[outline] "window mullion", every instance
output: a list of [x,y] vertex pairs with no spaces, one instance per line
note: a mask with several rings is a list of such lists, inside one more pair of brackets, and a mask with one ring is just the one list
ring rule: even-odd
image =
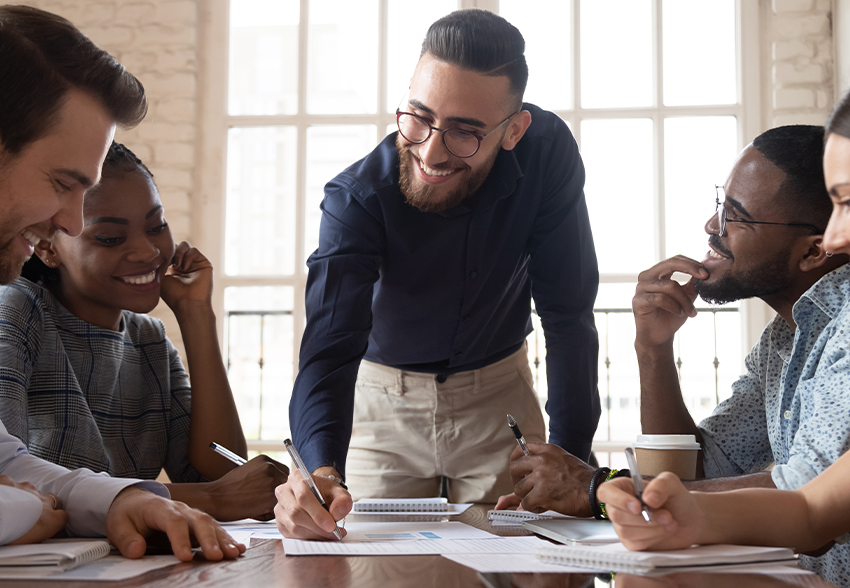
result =
[[307,107],[307,93],[309,52],[309,0],[300,0],[299,39],[298,74],[298,106],[299,120],[297,124],[296,183],[296,220],[295,224],[296,236],[294,251],[295,284],[293,306],[293,359],[294,373],[297,374],[301,339],[306,323],[304,298],[307,279],[304,262],[305,256],[306,214],[306,147],[307,123],[306,119]]
[[664,126],[663,81],[663,27],[662,0],[653,0],[653,73],[654,83],[653,88],[656,113],[653,117],[653,127],[654,143],[653,150],[655,183],[656,253],[656,261],[667,258],[666,241],[665,178],[664,171]]

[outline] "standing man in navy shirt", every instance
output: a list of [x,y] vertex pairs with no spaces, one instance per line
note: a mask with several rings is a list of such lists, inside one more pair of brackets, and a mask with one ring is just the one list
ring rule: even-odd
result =
[[[294,441],[331,509],[328,515],[297,475],[278,488],[277,523],[284,536],[331,539],[334,523],[350,511],[353,497],[422,497],[439,495],[441,477],[446,476],[451,500],[489,502],[513,489],[507,470],[509,455],[516,444],[506,424],[506,412],[515,416],[529,442],[545,438],[545,424],[533,389],[525,340],[531,329],[531,300],[541,317],[546,340],[551,442],[587,460],[600,413],[597,379],[598,340],[592,310],[598,286],[598,270],[583,189],[584,169],[574,138],[560,117],[521,101],[528,76],[521,33],[501,17],[482,10],[462,10],[436,21],[429,30],[409,90],[397,110],[399,132],[388,137],[372,152],[326,185],[319,247],[308,260],[307,323],[290,410]],[[346,479],[351,495],[339,484]]]

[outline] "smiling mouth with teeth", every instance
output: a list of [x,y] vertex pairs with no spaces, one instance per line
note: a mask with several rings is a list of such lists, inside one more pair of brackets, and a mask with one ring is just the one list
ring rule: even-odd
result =
[[708,252],[708,256],[717,259],[726,259],[726,258],[718,253],[714,250],[709,248]]
[[124,282],[135,285],[142,285],[151,283],[156,277],[156,270],[150,271],[150,273],[138,276],[129,276],[119,278]]
[[38,245],[41,239],[28,229],[26,229],[22,232],[22,236],[35,247]]
[[457,171],[453,169],[449,170],[438,170],[427,167],[421,159],[417,158],[420,168],[426,175],[434,177],[442,177],[447,176]]

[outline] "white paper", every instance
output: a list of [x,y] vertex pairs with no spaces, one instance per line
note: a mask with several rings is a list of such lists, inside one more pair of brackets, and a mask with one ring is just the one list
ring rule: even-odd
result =
[[541,561],[533,554],[456,553],[457,554],[442,554],[443,557],[482,573],[581,573],[585,574],[589,573],[587,568],[571,567],[558,564],[549,564]]
[[491,539],[451,539],[404,541],[362,542],[306,541],[290,539],[282,539],[286,556],[311,555],[439,555],[455,553],[490,553],[513,554],[517,553],[534,554],[539,546],[548,542],[535,537],[495,537]]
[[[490,510],[488,513],[488,519],[491,526],[496,527],[521,527],[523,521],[528,520],[534,521],[539,520],[559,519],[576,518],[551,510],[540,513],[531,513],[527,511],[500,511]],[[502,513],[512,513],[514,512],[523,515],[527,515],[528,519],[524,516],[517,516],[505,515]]]
[[345,525],[347,533],[342,542],[405,541],[409,540],[472,539],[492,539],[498,537],[490,533],[459,522],[350,522]]

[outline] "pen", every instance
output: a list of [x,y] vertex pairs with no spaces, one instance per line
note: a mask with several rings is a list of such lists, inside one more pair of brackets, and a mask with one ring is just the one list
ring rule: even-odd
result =
[[219,444],[212,441],[209,446],[213,451],[229,460],[239,466],[244,465],[247,461],[247,460],[238,455]]
[[[304,480],[308,485],[315,496],[323,507],[329,511],[329,508],[318,489],[310,473],[290,439],[285,439],[284,444],[289,454]],[[335,521],[335,528],[333,533],[337,540],[342,540],[341,532]]]
[[514,418],[509,414],[507,414],[507,418],[508,424],[524,454],[529,457],[530,453],[527,447],[526,442]]
[[644,482],[639,470],[634,451],[631,447],[626,447],[625,452],[627,461],[635,490],[636,496],[640,501],[642,506],[641,514],[647,523],[651,522],[651,515],[652,509],[643,502],[642,497],[644,490]]

